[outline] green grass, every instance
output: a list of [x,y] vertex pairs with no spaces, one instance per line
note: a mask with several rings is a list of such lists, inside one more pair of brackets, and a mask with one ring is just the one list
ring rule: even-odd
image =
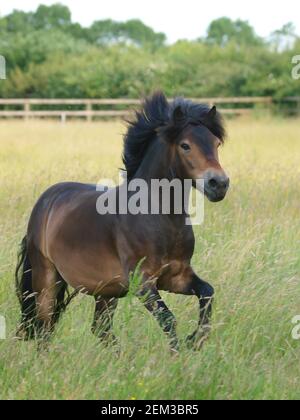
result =
[[[228,123],[229,141],[221,152],[221,158],[232,179],[231,189],[226,200],[219,204],[206,203],[205,224],[195,229],[197,243],[193,264],[199,274],[216,288],[216,299],[211,338],[201,352],[193,352],[183,348],[178,358],[170,356],[166,340],[153,319],[134,298],[122,299],[117,312],[114,331],[121,341],[121,351],[119,355],[100,345],[90,332],[93,313],[93,299],[83,296],[78,297],[68,309],[57,329],[48,353],[38,354],[34,343],[20,343],[13,339],[19,317],[19,310],[14,292],[13,272],[15,267],[18,244],[24,234],[31,209],[39,195],[46,187],[58,181],[69,180],[96,182],[101,178],[113,176],[117,179],[117,168],[121,166],[121,137],[124,127],[117,123],[71,123],[64,126],[56,123],[38,122],[0,122],[0,314],[5,315],[8,326],[8,339],[0,342],[0,399],[15,399],[295,399],[300,397],[300,341],[294,341],[291,336],[292,327],[291,318],[300,313],[299,198],[300,170],[300,122],[269,119],[256,121],[248,120],[236,120]],[[165,294],[164,298],[178,318],[178,333],[181,340],[196,327],[198,308],[196,299]]]

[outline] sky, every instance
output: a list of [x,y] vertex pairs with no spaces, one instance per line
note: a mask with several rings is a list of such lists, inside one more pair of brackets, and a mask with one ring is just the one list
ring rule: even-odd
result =
[[299,0],[272,1],[268,0],[204,0],[87,0],[81,1],[77,0],[0,0],[0,16],[6,15],[14,9],[28,11],[34,11],[40,3],[49,5],[59,2],[68,6],[72,12],[72,21],[79,22],[84,26],[88,26],[95,20],[100,20],[109,18],[121,21],[138,18],[157,31],[166,33],[169,42],[174,42],[179,39],[195,39],[205,35],[207,27],[212,20],[223,16],[227,16],[233,19],[239,19],[248,20],[255,29],[258,35],[266,37],[273,31],[280,28],[286,23],[292,21],[296,26],[298,34],[300,31],[300,7]]

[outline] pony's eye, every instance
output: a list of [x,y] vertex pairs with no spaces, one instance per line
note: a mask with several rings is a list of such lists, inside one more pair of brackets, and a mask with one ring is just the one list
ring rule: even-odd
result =
[[184,143],[183,143],[180,145],[183,150],[186,151],[190,151],[191,149],[189,145],[190,144]]

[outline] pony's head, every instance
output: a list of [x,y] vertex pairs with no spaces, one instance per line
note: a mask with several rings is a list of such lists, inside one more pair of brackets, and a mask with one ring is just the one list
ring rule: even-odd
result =
[[170,104],[162,93],[158,92],[146,100],[141,112],[137,112],[135,121],[131,123],[125,139],[124,155],[123,159],[129,178],[133,177],[141,163],[150,144],[157,138],[161,143],[167,144],[170,151],[170,165],[176,177],[182,179],[192,179],[197,187],[196,179],[204,179],[204,193],[210,201],[216,202],[224,199],[229,187],[229,179],[219,162],[218,149],[225,141],[225,131],[222,119],[215,107],[211,108],[202,104],[198,104],[178,97]]
[[229,187],[229,179],[225,172],[221,166],[219,159],[218,149],[224,142],[225,136],[225,132],[221,117],[214,106],[211,109],[204,105],[197,104],[181,99],[176,99],[171,106],[171,117],[169,125],[165,131],[165,138],[173,143],[175,150],[175,158],[176,172],[184,179],[188,178],[193,180],[194,182],[198,179],[204,179],[204,192],[209,200],[215,202],[223,200]]

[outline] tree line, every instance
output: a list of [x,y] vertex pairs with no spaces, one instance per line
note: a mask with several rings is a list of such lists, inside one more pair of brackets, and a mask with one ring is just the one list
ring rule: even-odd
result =
[[159,88],[164,90],[168,96],[181,95],[196,97],[213,96],[271,96],[277,99],[287,96],[300,95],[300,83],[291,78],[292,64],[292,57],[300,54],[300,40],[292,24],[288,23],[265,39],[259,37],[247,21],[230,19],[225,17],[212,21],[207,30],[206,36],[193,41],[181,40],[171,45],[167,43],[166,35],[155,31],[139,20],[130,20],[126,22],[118,22],[111,20],[97,20],[88,28],[72,21],[70,10],[65,5],[57,4],[51,6],[40,5],[35,12],[15,11],[7,16],[0,18],[0,55],[5,57],[7,65],[7,81],[0,81],[0,96],[8,98],[18,97],[77,98],[87,97],[91,98],[122,97],[135,98]]

